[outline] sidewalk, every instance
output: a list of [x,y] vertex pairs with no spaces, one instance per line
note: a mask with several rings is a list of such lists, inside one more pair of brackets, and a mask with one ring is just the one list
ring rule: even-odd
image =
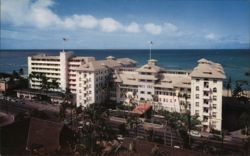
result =
[[0,127],[10,124],[14,122],[14,116],[12,115],[1,112],[0,113],[0,119],[1,117],[0,123]]

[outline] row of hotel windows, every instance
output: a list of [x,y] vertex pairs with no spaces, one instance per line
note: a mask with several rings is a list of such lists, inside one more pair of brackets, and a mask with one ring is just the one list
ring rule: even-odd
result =
[[86,86],[84,85],[86,84],[85,82],[83,86],[82,83],[79,83],[79,87],[85,86],[85,87],[85,88],[89,89],[87,88],[91,88],[91,84],[87,84]]
[[[213,80],[213,83],[217,83],[217,80]],[[201,79],[196,79],[196,82],[199,82],[200,80]],[[208,81],[208,79],[204,79],[205,81]],[[208,83],[209,82],[207,82],[207,83]]]
[[81,65],[68,65],[68,67],[79,67]]
[[33,70],[40,70],[53,71],[60,71],[60,69],[50,68],[42,68],[32,67]]
[[176,93],[170,92],[166,92],[156,91],[156,94],[159,95],[163,95],[176,96]]
[[91,74],[91,72],[82,71],[84,72],[80,71],[79,72],[80,75],[84,74],[84,77],[86,77],[86,74]]
[[[217,108],[217,105],[216,104],[212,104],[212,108],[215,109]],[[197,103],[196,101],[195,106],[198,107],[200,106],[198,101]]]
[[100,88],[105,87],[105,84],[103,83],[97,83],[96,85],[96,89],[99,89],[97,88],[102,89]]
[[35,65],[44,66],[60,66],[60,64],[55,64],[49,63],[51,64],[47,63],[31,63],[31,65]]
[[[90,82],[91,81],[91,78],[88,78],[86,81],[86,82],[84,81],[84,83]],[[79,81],[82,81],[82,78],[81,77],[79,77]],[[85,80],[85,79],[84,80]]]
[[153,88],[153,86],[151,85],[139,85],[140,88]]
[[[216,118],[217,114],[216,112],[212,112],[212,117]],[[195,113],[198,117],[200,113],[200,111],[199,110],[195,110]],[[209,119],[205,116],[203,120],[203,121],[207,122],[208,120]],[[206,113],[208,112],[204,111],[202,112]]]
[[152,75],[152,73],[148,72],[141,72],[138,74],[145,75]]
[[[215,94],[212,99],[215,101],[217,100],[217,96]],[[201,98],[199,96],[199,94],[196,94],[195,98],[196,96],[196,100],[197,99]]]
[[[145,94],[145,91],[142,91],[139,93],[144,94]],[[151,92],[147,92],[147,94],[151,95],[152,93]]]
[[30,60],[35,61],[60,61],[60,59],[37,59],[33,58]]
[[[217,88],[215,86],[212,91],[216,93],[217,92]],[[196,91],[199,91],[200,90],[199,86],[196,86]]]
[[[93,92],[90,90],[85,92],[87,93],[85,94],[91,94]],[[80,88],[79,93],[82,93],[82,90]]]
[[99,81],[106,80],[108,76],[99,76],[101,77],[96,77],[95,81],[96,79],[97,83]]
[[152,80],[140,79],[139,78],[139,82],[155,82]]
[[103,70],[105,71],[101,70],[99,70],[95,72],[96,75],[100,75],[101,73],[101,75],[105,73],[105,74],[108,73],[108,70]]
[[176,102],[176,99],[171,99],[159,98],[159,100],[157,101],[162,102],[168,102],[173,103],[171,102]]

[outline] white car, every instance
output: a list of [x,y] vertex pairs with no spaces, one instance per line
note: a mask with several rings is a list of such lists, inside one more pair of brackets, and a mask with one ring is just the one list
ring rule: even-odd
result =
[[197,137],[201,137],[201,133],[199,131],[191,130],[190,133],[191,136]]
[[124,137],[121,135],[117,135],[117,139],[120,140],[124,140]]

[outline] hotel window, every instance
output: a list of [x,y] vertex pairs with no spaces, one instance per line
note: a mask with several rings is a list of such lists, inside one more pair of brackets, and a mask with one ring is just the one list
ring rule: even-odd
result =
[[83,85],[80,83],[79,86],[80,87]]
[[196,79],[196,82],[199,82],[199,79]]
[[216,117],[216,112],[213,112],[212,115],[214,117]]
[[199,115],[199,110],[195,110],[195,115]]
[[215,110],[217,105],[215,103],[214,105],[213,103],[213,107]]
[[80,91],[79,89],[79,93],[82,93],[81,89]]
[[172,103],[172,99],[170,99],[171,104]]
[[199,94],[196,94],[196,99],[199,99]]
[[217,92],[217,88],[213,88],[213,92],[216,93]]
[[196,91],[199,91],[199,86],[196,86]]
[[196,106],[199,107],[199,102],[196,102]]
[[217,100],[217,96],[213,96],[213,100],[216,101]]
[[144,91],[141,91],[141,94],[144,94]]
[[213,80],[213,83],[217,83],[217,80]]
[[81,77],[79,77],[79,81],[81,81]]

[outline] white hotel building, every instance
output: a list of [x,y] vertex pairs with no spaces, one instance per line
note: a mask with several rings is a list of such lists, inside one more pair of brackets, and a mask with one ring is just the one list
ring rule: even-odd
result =
[[[38,73],[42,73],[46,75],[49,79],[50,82],[54,79],[58,82],[61,90],[65,91],[68,87],[72,93],[76,93],[76,68],[83,64],[87,63],[88,62],[93,61],[96,59],[93,57],[77,57],[73,55],[73,52],[63,52],[65,51],[61,52],[59,56],[49,56],[45,54],[40,54],[28,57],[28,74],[33,73],[31,72]],[[41,84],[38,80],[34,79],[32,80],[34,81],[30,81],[30,87],[35,89],[39,89]]]
[[169,111],[184,112],[190,109],[191,115],[198,115],[200,120],[202,121],[202,129],[209,132],[211,128],[218,130],[221,130],[222,120],[222,99],[223,79],[225,79],[225,75],[221,65],[205,59],[198,60],[198,66],[191,71],[177,70],[166,70],[157,66],[156,60],[149,60],[148,63],[139,68],[123,68],[116,70],[113,76],[115,85],[111,99],[119,103],[121,102],[125,103],[132,100],[138,102],[145,102],[151,104],[156,109],[165,109]]
[[[170,70],[159,67],[156,60],[149,60],[148,63],[138,68],[135,61],[128,58],[123,58],[117,59],[111,56],[106,58],[106,60],[97,60],[93,57],[76,57],[70,52],[60,52],[60,56],[48,56],[44,54],[32,56],[28,57],[28,73],[35,72],[44,73],[49,79],[56,79],[59,83],[62,90],[69,88],[71,92],[76,94],[76,98],[77,106],[81,106],[85,107],[93,103],[100,103],[108,98],[118,103],[128,103],[132,101],[138,103],[144,102],[151,104],[156,109],[165,109],[169,111],[184,112],[190,109],[191,115],[198,115],[202,123],[202,127],[204,131],[209,131],[212,129],[221,130],[222,120],[222,99],[223,79],[226,79],[223,69],[221,65],[205,59],[199,60],[197,67],[190,71],[182,70]],[[30,82],[30,88],[39,88],[41,82],[36,81]]]

